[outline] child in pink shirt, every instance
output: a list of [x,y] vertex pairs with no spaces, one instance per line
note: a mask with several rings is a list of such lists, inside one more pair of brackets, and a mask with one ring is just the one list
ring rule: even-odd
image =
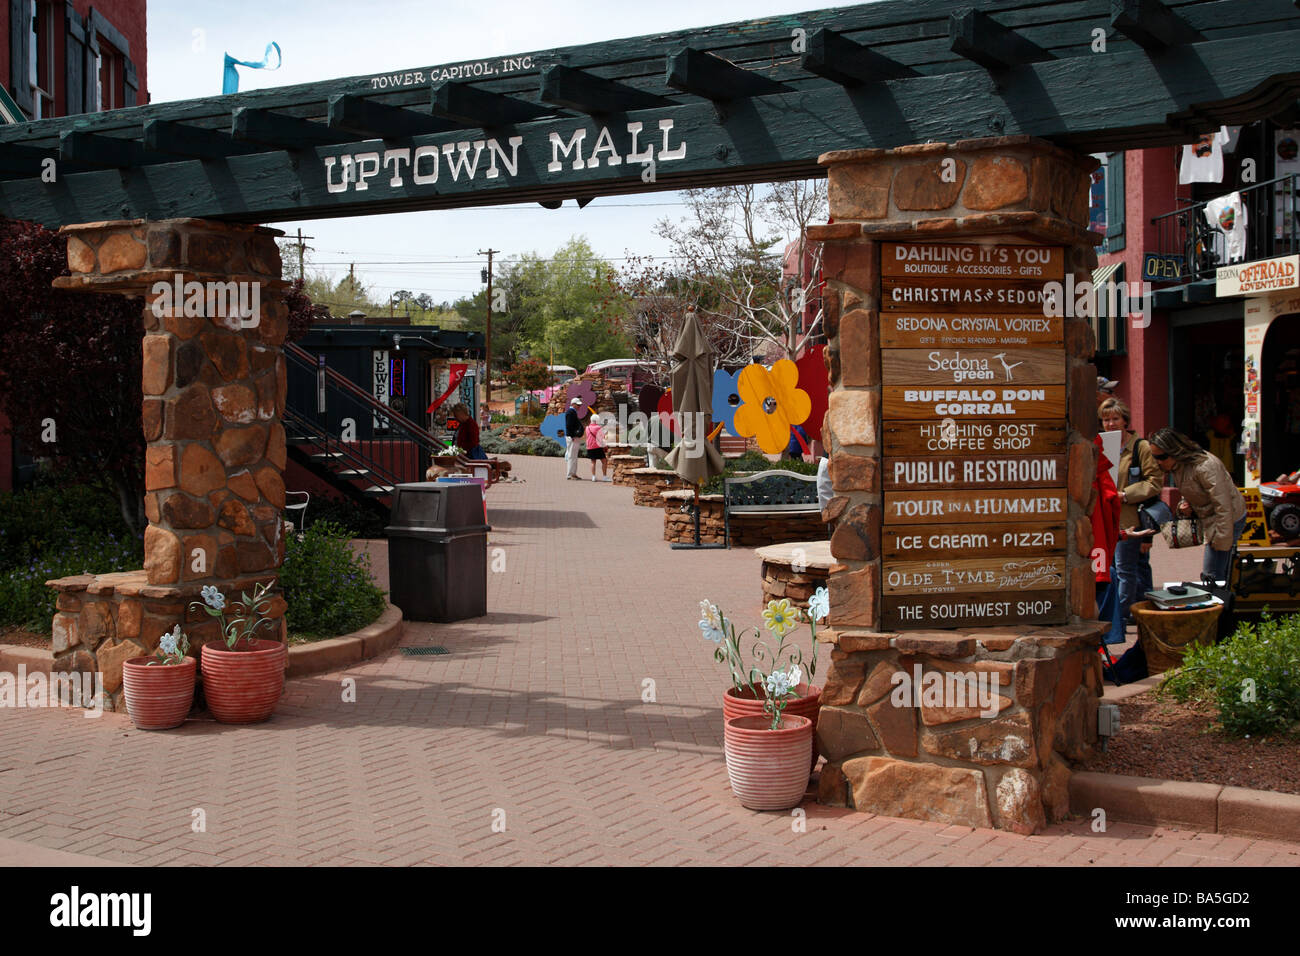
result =
[[[613,481],[607,474],[608,465],[602,432],[604,426],[597,415],[593,415],[591,421],[585,429],[587,456],[591,463],[592,470],[591,481]],[[601,462],[602,470],[602,478],[596,479],[596,461]]]

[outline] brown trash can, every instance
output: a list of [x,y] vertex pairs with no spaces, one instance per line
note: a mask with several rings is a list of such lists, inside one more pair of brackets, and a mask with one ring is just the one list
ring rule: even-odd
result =
[[1181,666],[1185,649],[1192,644],[1213,644],[1216,638],[1218,620],[1224,609],[1222,603],[1208,608],[1185,610],[1160,610],[1150,600],[1133,604],[1131,609],[1137,624],[1139,641],[1146,657],[1149,672],[1154,674]]

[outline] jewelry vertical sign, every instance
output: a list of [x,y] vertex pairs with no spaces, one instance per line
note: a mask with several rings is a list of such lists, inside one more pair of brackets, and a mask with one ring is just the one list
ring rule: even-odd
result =
[[883,447],[882,627],[891,630],[1066,622],[1067,483],[1066,362],[1063,317],[1044,315],[1045,285],[1064,279],[1066,250],[1059,246],[989,242],[881,242],[881,300],[880,323]]

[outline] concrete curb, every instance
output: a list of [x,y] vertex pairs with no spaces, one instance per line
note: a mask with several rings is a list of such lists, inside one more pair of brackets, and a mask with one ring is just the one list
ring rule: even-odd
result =
[[348,635],[290,647],[288,654],[288,667],[286,675],[290,679],[344,668],[379,655],[395,646],[400,640],[403,630],[403,617],[400,608],[390,605],[374,623],[363,629]]
[[1076,772],[1071,775],[1069,788],[1071,812],[1089,818],[1097,807],[1104,810],[1108,819],[1150,826],[1169,826],[1221,834],[1300,843],[1300,795],[1225,786],[1216,784],[1183,782],[1095,772]]

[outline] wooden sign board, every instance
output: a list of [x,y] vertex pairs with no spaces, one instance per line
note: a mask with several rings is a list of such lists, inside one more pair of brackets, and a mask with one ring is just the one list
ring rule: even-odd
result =
[[1066,450],[1066,427],[1063,421],[951,421],[885,422],[883,426],[883,452],[886,458],[911,456],[1017,454],[1051,455],[1064,454]]
[[1063,525],[1067,514],[1065,489],[1039,490],[1026,489],[994,491],[907,491],[890,492],[884,495],[885,524],[940,524],[1033,523],[1058,522]]
[[1001,348],[1046,345],[1063,346],[1064,318],[1059,316],[1047,317],[1040,314],[1008,314],[996,315],[958,314],[928,314],[917,312],[886,312],[880,314],[880,343],[883,348],[906,348],[932,346]]
[[1057,624],[1066,622],[1068,615],[1064,589],[1050,591],[1039,591],[1010,594],[970,594],[942,597],[931,595],[887,595],[882,598],[882,630],[937,629],[1019,624]]
[[886,459],[883,465],[884,474],[883,489],[888,490],[1031,488],[1050,488],[1063,486],[1067,481],[1066,456],[1035,456],[1024,455],[954,458],[932,457],[898,457]]
[[964,526],[951,528],[927,525],[892,525],[884,528],[882,554],[887,562],[895,560],[912,561],[964,553],[992,557],[1036,555],[1064,556],[1067,548],[1066,531],[1063,525],[1050,524],[1018,525]]
[[1015,313],[1044,315],[1044,303],[1047,298],[1046,282],[1021,280],[1000,282],[995,280],[943,279],[931,280],[900,278],[882,278],[882,311],[928,311],[954,313]]
[[970,349],[882,349],[882,384],[935,385],[988,385],[1065,384],[1065,357],[1063,349],[1016,350]]
[[885,594],[938,594],[960,592],[993,592],[1061,589],[1065,586],[1065,561],[1064,557],[1026,556],[987,558],[955,558],[944,560],[894,562],[882,569],[882,589]]
[[927,279],[945,278],[1020,279],[1061,280],[1064,276],[1064,248],[1056,246],[965,243],[883,243],[881,250],[881,276]]
[[1011,418],[1044,419],[1064,418],[1066,411],[1065,386],[1041,386],[989,385],[948,388],[920,386],[882,386],[882,418],[886,420],[932,420],[949,418],[958,419],[998,419]]

